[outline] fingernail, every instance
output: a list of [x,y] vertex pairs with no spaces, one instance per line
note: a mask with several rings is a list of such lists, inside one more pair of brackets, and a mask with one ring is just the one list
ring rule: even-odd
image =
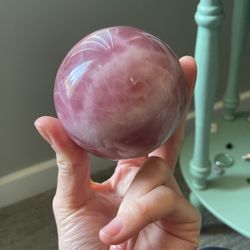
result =
[[42,137],[50,144],[52,144],[52,141],[49,134],[46,130],[41,127],[38,121],[35,121],[34,124],[36,128]]
[[100,237],[101,236],[104,238],[109,240],[120,232],[123,226],[123,222],[122,222],[121,218],[117,217],[113,219],[108,225],[101,229],[100,233]]

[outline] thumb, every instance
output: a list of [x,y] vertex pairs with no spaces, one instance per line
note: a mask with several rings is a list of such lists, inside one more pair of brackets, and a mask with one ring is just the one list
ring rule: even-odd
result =
[[35,126],[41,135],[52,147],[55,150],[56,154],[58,169],[58,180],[56,194],[54,200],[54,204],[56,207],[71,208],[76,208],[80,206],[89,198],[90,192],[89,190],[90,178],[89,161],[87,152],[82,149],[71,140],[60,123],[58,119],[50,117],[41,117],[35,121]]

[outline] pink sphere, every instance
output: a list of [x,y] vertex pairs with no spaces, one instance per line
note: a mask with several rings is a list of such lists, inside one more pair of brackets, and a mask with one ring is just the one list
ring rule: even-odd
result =
[[137,157],[150,153],[168,139],[176,128],[186,105],[187,91],[181,67],[177,58],[168,46],[154,36],[139,29],[131,27],[120,26],[102,29],[87,36],[78,42],[67,54],[60,67],[57,74],[54,91],[55,108],[59,119],[72,140],[86,150],[98,156],[110,159],[123,159]]

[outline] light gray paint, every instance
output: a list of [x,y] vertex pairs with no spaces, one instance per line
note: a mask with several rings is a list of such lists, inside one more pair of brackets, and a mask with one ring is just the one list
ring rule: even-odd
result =
[[[36,118],[42,115],[55,115],[52,96],[54,80],[57,69],[66,52],[81,38],[90,32],[107,26],[120,25],[129,25],[139,27],[158,36],[167,42],[176,52],[180,56],[193,53],[195,41],[196,28],[193,17],[197,2],[193,0],[186,1],[180,0],[139,0],[135,1],[131,0],[122,1],[114,0],[80,0],[76,1],[56,0],[1,0],[0,5],[0,89],[0,111],[1,115],[0,126],[0,177],[35,163],[49,159],[54,156],[52,150],[40,137],[34,129],[33,123]],[[223,27],[223,45],[222,78],[221,82],[225,81],[228,57],[228,43],[232,4],[233,1],[225,1],[226,18]],[[247,89],[247,71],[245,66],[243,73],[242,82],[246,82],[241,89]],[[245,65],[249,64],[249,58],[245,59]]]

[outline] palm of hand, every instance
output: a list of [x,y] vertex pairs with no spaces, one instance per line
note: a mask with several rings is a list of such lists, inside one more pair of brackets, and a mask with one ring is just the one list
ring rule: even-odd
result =
[[[61,245],[63,249],[67,249],[67,245],[72,249],[82,249],[97,250],[110,249],[110,247],[102,242],[98,237],[99,231],[115,217],[123,199],[132,181],[138,172],[143,160],[135,162],[133,160],[118,163],[116,170],[112,177],[107,181],[101,184],[93,183],[91,185],[91,194],[88,200],[83,203],[80,207],[74,209],[66,214],[62,211],[60,216],[60,208],[57,208],[57,218],[61,217],[60,220],[60,236],[62,240]],[[129,239],[119,246],[119,249],[141,249],[145,250],[178,249],[193,249],[193,245],[192,240],[186,239],[185,230],[186,232],[185,224],[176,225],[166,218],[149,224],[142,229],[139,233]],[[195,226],[193,233],[196,233]]]

